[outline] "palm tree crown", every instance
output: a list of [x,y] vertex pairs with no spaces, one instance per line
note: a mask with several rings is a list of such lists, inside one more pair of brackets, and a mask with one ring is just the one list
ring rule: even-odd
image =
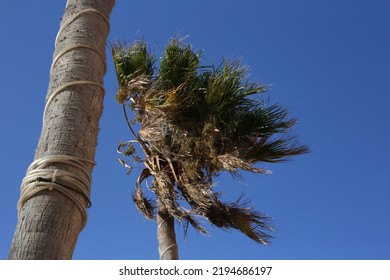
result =
[[264,174],[270,173],[254,164],[264,162],[282,162],[293,156],[308,152],[308,147],[299,144],[290,132],[296,120],[289,117],[287,110],[279,104],[269,105],[267,99],[260,97],[268,90],[265,85],[247,81],[247,69],[238,62],[225,61],[219,66],[200,66],[201,52],[195,52],[190,45],[186,45],[175,39],[169,42],[160,61],[159,70],[155,75],[155,59],[147,50],[147,43],[137,41],[131,46],[114,45],[112,49],[113,58],[120,87],[117,96],[118,102],[134,110],[135,120],[141,123],[141,128],[135,136],[145,152],[145,158],[141,159],[135,156],[134,140],[121,144],[118,150],[144,163],[146,167],[139,176],[133,198],[138,209],[149,219],[154,219],[156,206],[153,200],[145,197],[141,187],[142,182],[152,175],[154,184],[148,187],[176,220],[191,225],[202,233],[207,232],[198,222],[197,217],[204,217],[215,226],[226,229],[233,228],[239,230],[255,241],[264,244],[268,243],[272,229],[269,223],[269,218],[249,208],[246,202],[223,203],[220,199],[220,194],[213,191],[214,178],[225,170],[237,177],[239,169]]

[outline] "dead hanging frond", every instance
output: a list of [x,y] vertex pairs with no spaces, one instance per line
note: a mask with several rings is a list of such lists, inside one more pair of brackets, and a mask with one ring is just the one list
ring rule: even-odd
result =
[[127,169],[127,174],[128,176],[131,172],[133,168],[132,166],[128,165],[126,161],[120,158],[118,158],[119,163]]
[[242,195],[236,202],[230,203],[222,203],[219,197],[221,195],[213,192],[208,185],[191,185],[183,183],[180,187],[181,192],[186,201],[191,205],[192,212],[199,216],[203,216],[212,224],[223,229],[235,229],[239,230],[253,240],[262,244],[269,244],[271,237],[272,236],[266,232],[271,232],[274,230],[270,223],[271,219],[264,215],[251,209],[248,205],[250,201],[242,201]]
[[146,167],[141,173],[137,180],[135,191],[133,194],[133,200],[137,208],[146,218],[150,220],[154,220],[155,218],[155,213],[156,207],[155,202],[151,199],[145,197],[141,189],[141,185],[144,180],[151,176],[150,172]]
[[133,201],[135,204],[137,208],[146,218],[150,220],[154,220],[155,218],[155,210],[156,208],[154,200],[145,197],[141,189],[137,187],[136,187],[135,191],[133,195]]
[[221,162],[222,166],[223,169],[233,174],[237,173],[239,169],[252,172],[254,173],[258,173],[267,175],[271,174],[271,171],[255,167],[241,159],[237,157],[230,154],[224,154],[218,156],[218,160]]
[[[165,207],[170,215],[183,224],[185,229],[190,224],[201,233],[207,233],[198,221],[199,217],[205,217],[211,224],[224,229],[237,229],[258,243],[268,244],[273,228],[270,224],[270,219],[249,207],[247,201],[238,200],[232,203],[221,202],[220,194],[213,192],[214,178],[226,170],[237,178],[241,170],[262,174],[271,174],[256,164],[280,162],[308,152],[307,146],[299,144],[296,138],[289,136],[296,121],[282,105],[276,104],[270,105],[268,97],[263,97],[268,87],[262,84],[249,81],[246,67],[239,62],[224,61],[219,67],[206,67],[200,65],[201,52],[195,52],[190,45],[186,45],[178,40],[172,40],[167,46],[160,60],[159,71],[154,75],[154,57],[148,52],[145,42],[136,42],[130,46],[116,45],[113,49],[114,62],[120,88],[117,95],[118,102],[123,104],[126,121],[136,140],[144,150],[145,158],[141,160],[146,166],[137,181],[133,199],[138,209],[149,219],[155,217],[156,206],[153,200],[146,198],[141,189],[142,182],[153,177],[153,185],[149,189]],[[120,146],[120,152],[131,156],[135,154],[133,141]],[[134,121],[139,122],[140,128],[136,134],[125,108],[130,108],[134,114]],[[122,165],[129,169],[129,165],[122,161]],[[189,205],[189,209],[185,208],[182,204]]]
[[129,140],[131,141],[122,142],[118,145],[117,152],[119,154],[128,157],[135,157],[138,159],[134,161],[140,162],[139,161],[141,160],[137,160],[140,158],[135,156],[136,152],[136,148],[135,148],[134,144],[139,142],[136,140]]
[[[140,143],[136,140],[129,140],[131,141],[122,142],[118,145],[117,152],[119,155],[128,158],[130,158],[131,162],[135,163],[139,163],[143,162],[143,159],[136,154],[136,149],[134,145],[136,143]],[[126,160],[118,156],[118,160],[122,166],[123,165],[127,170],[127,174],[130,174],[133,168],[132,166],[128,164]]]
[[208,209],[207,217],[209,221],[219,227],[227,229],[232,228],[239,230],[253,240],[264,245],[269,244],[271,237],[267,232],[275,231],[274,229],[270,224],[271,219],[268,217],[258,212],[251,209],[248,205],[249,201],[241,202],[240,199],[232,203],[221,203],[217,197],[214,203],[210,209]]

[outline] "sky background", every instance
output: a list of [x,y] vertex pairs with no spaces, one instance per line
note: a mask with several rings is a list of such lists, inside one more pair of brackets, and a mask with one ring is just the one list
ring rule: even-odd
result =
[[[203,236],[190,229],[185,240],[182,227],[176,227],[180,258],[186,259],[390,259],[390,173],[389,169],[390,113],[390,36],[390,2],[386,0],[302,0],[178,1],[140,1],[118,0],[112,14],[109,42],[128,41],[144,37],[158,56],[172,35],[187,36],[186,42],[191,43],[196,50],[204,50],[205,61],[217,64],[224,58],[239,58],[250,67],[251,78],[271,85],[271,101],[284,103],[299,121],[295,130],[302,142],[310,146],[312,152],[287,163],[260,165],[273,171],[273,175],[265,176],[244,173],[244,183],[236,182],[228,175],[219,178],[218,190],[223,191],[225,200],[233,201],[242,193],[252,200],[252,207],[272,217],[277,230],[271,246],[260,246],[237,231],[225,231],[209,226],[210,236]],[[0,259],[6,259],[17,220],[16,206],[19,196],[19,187],[28,166],[32,161],[41,130],[43,112],[55,39],[66,1],[3,1],[0,11],[0,107],[1,146],[0,177]],[[108,55],[108,71],[105,78],[106,95],[96,155],[97,164],[93,173],[92,202],[87,227],[81,232],[73,259],[158,259],[156,224],[145,219],[135,208],[131,196],[139,170],[135,169],[129,177],[117,160],[116,148],[119,142],[131,138],[123,117],[121,108],[114,99],[118,87],[110,55]]]

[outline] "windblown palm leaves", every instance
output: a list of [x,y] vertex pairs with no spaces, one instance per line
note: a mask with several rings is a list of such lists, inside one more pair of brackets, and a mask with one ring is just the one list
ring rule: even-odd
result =
[[[141,160],[146,165],[137,182],[133,198],[138,209],[149,219],[154,219],[156,208],[154,200],[146,197],[141,189],[141,183],[151,176],[153,181],[151,186],[147,186],[167,209],[170,215],[204,233],[205,229],[198,223],[198,217],[204,217],[215,226],[226,229],[233,228],[239,230],[255,241],[264,244],[268,243],[270,236],[268,232],[272,230],[268,218],[253,210],[244,202],[237,201],[232,203],[221,202],[220,194],[213,192],[213,178],[224,171],[237,175],[240,170],[266,174],[270,173],[254,164],[264,162],[279,162],[308,151],[307,146],[299,145],[289,132],[296,121],[288,116],[287,111],[280,105],[269,105],[267,101],[259,97],[268,89],[263,85],[249,82],[246,78],[247,70],[238,63],[226,61],[218,67],[205,67],[200,65],[201,54],[177,40],[172,40],[168,45],[160,61],[158,74],[154,73],[154,57],[148,52],[145,42],[136,42],[129,47],[118,45],[113,47],[112,52],[120,88],[117,95],[118,102],[133,109],[135,119],[141,123],[140,130],[134,136],[145,152],[145,158]],[[131,141],[120,146],[120,150],[129,155],[134,155],[134,148]]]

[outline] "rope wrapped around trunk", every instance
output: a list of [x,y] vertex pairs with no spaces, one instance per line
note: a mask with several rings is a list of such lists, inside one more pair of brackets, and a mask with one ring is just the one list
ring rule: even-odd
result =
[[[90,164],[94,165],[95,161],[64,155],[59,155],[57,156],[47,156],[34,161],[29,167],[21,185],[21,195],[17,206],[19,215],[26,201],[38,193],[45,190],[56,191],[60,192],[72,201],[80,211],[83,217],[83,228],[87,221],[87,208],[91,207],[90,198],[90,189],[92,178],[90,174],[90,170],[86,164]],[[61,164],[65,166],[71,166],[81,171],[82,172],[72,172],[56,169],[58,168],[50,169],[48,167],[54,164]],[[84,200],[79,198],[75,193],[82,195]]]

